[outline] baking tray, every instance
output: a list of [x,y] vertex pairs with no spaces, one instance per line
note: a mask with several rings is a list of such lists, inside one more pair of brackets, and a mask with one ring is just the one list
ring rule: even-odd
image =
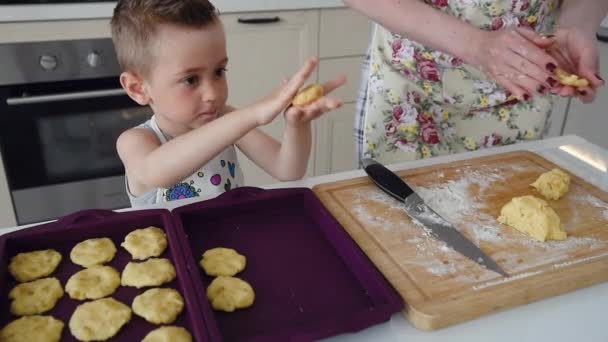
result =
[[[244,187],[225,193],[214,199],[178,208],[172,211],[175,230],[168,232],[181,242],[186,265],[191,273],[194,289],[199,298],[208,332],[213,341],[310,341],[343,333],[359,331],[375,324],[388,320],[390,316],[403,308],[403,301],[367,257],[320,202],[309,188],[296,188],[272,190]],[[247,268],[236,276],[252,284],[256,297],[253,306],[230,313],[213,311],[205,295],[206,288],[213,278],[206,275],[198,265],[203,252],[214,247],[232,247],[247,258]]]
[[[109,237],[117,247],[116,257],[108,264],[121,272],[127,263],[132,260],[130,255],[120,244],[128,233],[135,229],[154,226],[164,229],[168,239],[168,247],[161,257],[170,259],[176,268],[177,279],[162,286],[176,288],[184,298],[185,304],[184,310],[173,324],[185,327],[197,341],[208,341],[208,336],[205,331],[198,301],[193,295],[187,273],[174,237],[170,234],[172,221],[168,210],[156,209],[119,213],[103,210],[86,210],[69,215],[55,222],[3,235],[0,239],[0,319],[0,327],[17,318],[10,314],[10,301],[7,294],[17,283],[8,271],[8,265],[12,256],[18,253],[42,249],[53,248],[62,254],[63,258],[57,269],[49,277],[57,277],[64,288],[69,277],[84,268],[71,262],[69,255],[72,248],[76,243],[90,238]],[[159,326],[149,323],[133,313],[131,320],[110,341],[141,341],[146,334]],[[68,326],[70,317],[77,306],[85,301],[71,300],[66,292],[53,309],[42,315],[51,315],[65,323],[61,341],[77,341],[71,334]],[[139,289],[121,286],[111,297],[116,299],[130,307],[135,296],[150,288]]]

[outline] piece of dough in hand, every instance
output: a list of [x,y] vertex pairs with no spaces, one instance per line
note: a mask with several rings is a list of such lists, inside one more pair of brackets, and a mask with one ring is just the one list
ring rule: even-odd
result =
[[233,249],[219,247],[208,250],[204,253],[199,265],[204,269],[204,270],[207,275],[214,276],[232,276],[242,271],[246,265],[246,257],[240,254]]
[[219,310],[228,312],[232,312],[236,309],[249,307],[253,304],[255,297],[252,287],[246,282],[238,278],[219,276],[213,280],[207,289],[207,296],[215,310]]
[[146,291],[142,294],[137,296],[133,301],[132,306],[133,312],[147,321],[156,324],[169,324],[174,322],[177,317],[182,311],[184,307],[184,301],[179,292],[174,289],[168,288],[154,288]]
[[104,298],[79,305],[75,310],[70,319],[69,324],[70,331],[74,337],[81,341],[104,341],[116,335],[123,325],[130,321],[131,317],[131,309],[126,305],[112,298]]
[[122,274],[121,281],[121,286],[130,286],[138,288],[153,286],[158,286],[171,281],[176,277],[176,272],[174,267],[170,260],[163,258],[155,258],[142,262],[129,262],[124,269]]
[[65,290],[69,294],[70,298],[79,300],[92,299],[99,299],[113,294],[120,285],[120,275],[117,270],[109,266],[94,266],[87,269],[82,270],[71,276],[66,284]]
[[26,282],[47,276],[54,272],[61,261],[62,257],[60,253],[51,249],[42,250],[18,254],[12,258],[9,267],[9,271],[17,281],[21,282]]
[[560,221],[559,217],[551,207],[542,199],[532,196],[523,196],[514,198],[502,208],[501,214],[498,218],[499,222],[510,226],[524,233],[529,235],[539,241],[554,240],[563,240],[567,238],[567,234]]
[[557,168],[550,171],[544,173],[540,175],[540,176],[531,186],[537,189],[545,198],[549,199],[556,200],[560,198],[567,193],[569,189],[570,179],[569,175],[561,170]]
[[558,67],[554,72],[558,79],[560,84],[577,88],[584,87],[588,87],[590,84],[588,80],[579,76],[575,74],[571,74],[568,72]]
[[192,337],[190,333],[183,327],[171,326],[164,326],[148,333],[142,341],[143,342],[192,342]]
[[96,238],[86,240],[79,243],[71,250],[70,257],[73,263],[87,268],[96,265],[100,265],[110,261],[113,259],[117,251],[113,242],[108,238]]
[[4,327],[0,333],[0,341],[5,342],[56,342],[60,341],[61,336],[64,326],[63,322],[51,316],[26,316],[11,322]]
[[20,316],[41,314],[54,308],[58,300],[63,296],[64,292],[62,286],[57,278],[43,278],[31,282],[19,284],[10,291],[9,298],[13,299],[10,309],[12,314]]
[[166,236],[163,230],[152,226],[147,228],[139,229],[133,231],[126,236],[124,241],[121,245],[130,253],[135,260],[144,260],[151,257],[156,257],[161,255],[167,247],[167,241]]
[[324,89],[322,85],[316,84],[311,84],[303,89],[296,95],[292,101],[292,105],[301,107],[305,106],[313,102],[324,95]]

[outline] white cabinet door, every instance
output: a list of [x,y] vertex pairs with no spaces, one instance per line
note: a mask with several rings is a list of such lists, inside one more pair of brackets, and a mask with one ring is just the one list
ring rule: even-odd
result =
[[[573,134],[578,135],[604,148],[608,148],[608,134],[606,134],[608,126],[608,86],[605,86],[600,89],[595,101],[591,104],[584,104],[576,99],[572,100],[568,112],[564,131],[564,135]],[[608,73],[608,43],[599,43],[600,55],[600,59],[602,63],[601,74],[604,78]]]
[[357,168],[355,141],[353,131],[356,107],[356,103],[348,103],[338,110],[326,114],[319,120],[317,140],[316,144],[317,150],[316,152],[317,160],[316,174],[318,175],[352,170]]
[[[307,58],[318,55],[318,40],[319,10],[306,11],[280,12],[236,14],[222,15],[221,18],[224,23],[227,36],[229,64],[228,65],[229,103],[237,108],[251,103],[267,95],[280,84],[282,79],[295,73]],[[245,184],[253,186],[277,182],[268,175],[239,152],[239,161],[245,175]],[[280,141],[283,133],[283,121],[281,116],[272,123],[262,128],[267,133]],[[307,176],[313,175],[314,167],[314,145],[313,147]],[[315,83],[314,74],[309,81]]]

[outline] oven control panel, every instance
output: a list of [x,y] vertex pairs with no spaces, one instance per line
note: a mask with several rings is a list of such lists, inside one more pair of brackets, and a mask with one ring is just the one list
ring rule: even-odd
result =
[[0,44],[0,55],[7,59],[0,64],[0,86],[46,82],[53,82],[65,80],[72,80],[118,76],[121,70],[110,38],[56,41],[17,43]]

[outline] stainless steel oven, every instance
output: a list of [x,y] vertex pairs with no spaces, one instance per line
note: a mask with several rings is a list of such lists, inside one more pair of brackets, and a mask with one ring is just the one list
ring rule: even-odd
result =
[[125,94],[118,81],[120,71],[110,39],[82,40],[0,44],[0,150],[18,223],[23,224],[56,218],[76,210],[91,208],[115,209],[129,206],[124,184],[124,170],[115,148],[116,139],[121,132],[146,120],[151,114],[150,109],[136,104]]

